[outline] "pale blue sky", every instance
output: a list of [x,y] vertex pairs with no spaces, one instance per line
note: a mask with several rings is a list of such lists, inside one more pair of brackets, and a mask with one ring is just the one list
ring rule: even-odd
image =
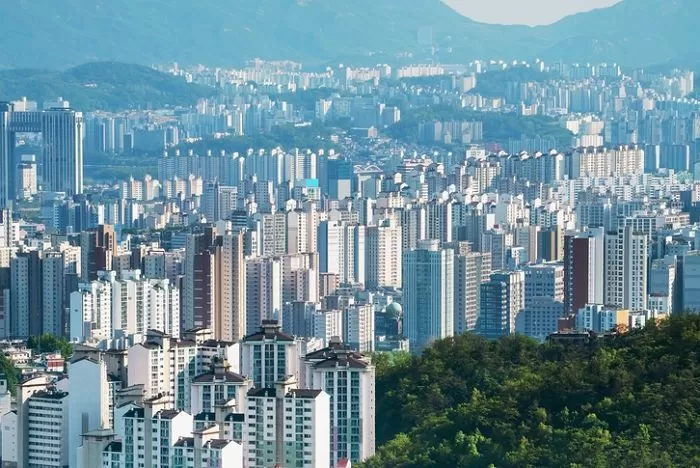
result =
[[578,12],[590,10],[611,5],[616,3],[620,0],[442,0],[459,12],[475,20],[490,23],[515,24],[526,24],[530,25],[549,24],[558,20],[565,16]]

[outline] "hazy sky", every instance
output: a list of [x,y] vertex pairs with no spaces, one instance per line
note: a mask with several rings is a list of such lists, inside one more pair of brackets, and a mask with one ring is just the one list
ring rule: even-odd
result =
[[552,23],[570,14],[611,5],[620,0],[442,0],[463,14],[475,20],[490,23],[517,24],[525,24],[532,25]]

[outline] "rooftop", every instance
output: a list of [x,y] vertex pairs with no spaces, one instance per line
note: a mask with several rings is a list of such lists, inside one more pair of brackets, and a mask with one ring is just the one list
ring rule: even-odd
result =
[[69,393],[56,390],[45,390],[39,391],[34,393],[30,398],[31,399],[37,398],[46,399],[50,399],[61,400],[69,395],[67,394]]
[[216,417],[214,412],[201,412],[196,415],[192,418],[196,421],[214,421]]
[[144,409],[142,408],[133,408],[124,414],[123,418],[144,418]]
[[213,449],[222,449],[232,442],[233,441],[222,439],[213,439],[208,441],[205,445]]
[[173,445],[176,447],[194,447],[194,438],[190,437],[182,437]]
[[200,375],[194,378],[193,383],[198,383],[219,382],[223,381],[229,383],[246,383],[246,378],[240,375],[233,372],[226,372],[222,374],[217,374],[213,372]]
[[107,452],[121,452],[122,450],[122,442],[120,441],[112,441],[105,447],[104,451]]
[[158,412],[153,416],[160,418],[161,419],[173,419],[178,416],[181,412],[182,411],[171,409],[166,409]]
[[294,337],[290,335],[283,333],[279,324],[276,320],[263,320],[260,331],[247,336],[243,340],[243,342],[252,342],[270,340],[290,342],[294,342]]

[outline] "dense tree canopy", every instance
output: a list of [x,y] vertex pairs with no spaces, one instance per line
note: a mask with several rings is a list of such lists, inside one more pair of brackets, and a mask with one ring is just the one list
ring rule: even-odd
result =
[[49,333],[42,334],[44,335],[29,338],[27,342],[27,347],[38,353],[52,353],[59,352],[64,359],[68,359],[72,354],[72,346],[69,341],[62,337],[58,337]]
[[376,456],[363,464],[364,468],[395,467],[673,467],[700,466],[700,316],[677,317],[613,339],[599,340],[591,345],[538,344],[526,338],[515,336],[491,342],[470,334],[440,341],[418,357],[403,356],[377,359],[377,440],[379,447]]

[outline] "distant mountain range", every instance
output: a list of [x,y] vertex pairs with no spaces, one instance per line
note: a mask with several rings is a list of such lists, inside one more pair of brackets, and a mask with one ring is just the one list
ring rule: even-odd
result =
[[660,64],[694,66],[700,63],[700,49],[695,47],[695,19],[700,17],[700,0],[625,0],[614,6],[568,17],[552,25],[535,27],[490,25],[476,22],[462,16],[438,0],[127,0],[3,0],[0,28],[4,41],[0,49],[0,68],[64,68],[86,62],[112,60],[144,64],[178,62],[188,64],[239,65],[252,58],[293,60],[316,66],[344,61],[367,64],[395,60],[398,55],[413,63],[428,60],[432,49],[437,55],[432,57],[442,62],[462,62],[480,58],[563,60],[585,62],[614,61],[629,66]]

